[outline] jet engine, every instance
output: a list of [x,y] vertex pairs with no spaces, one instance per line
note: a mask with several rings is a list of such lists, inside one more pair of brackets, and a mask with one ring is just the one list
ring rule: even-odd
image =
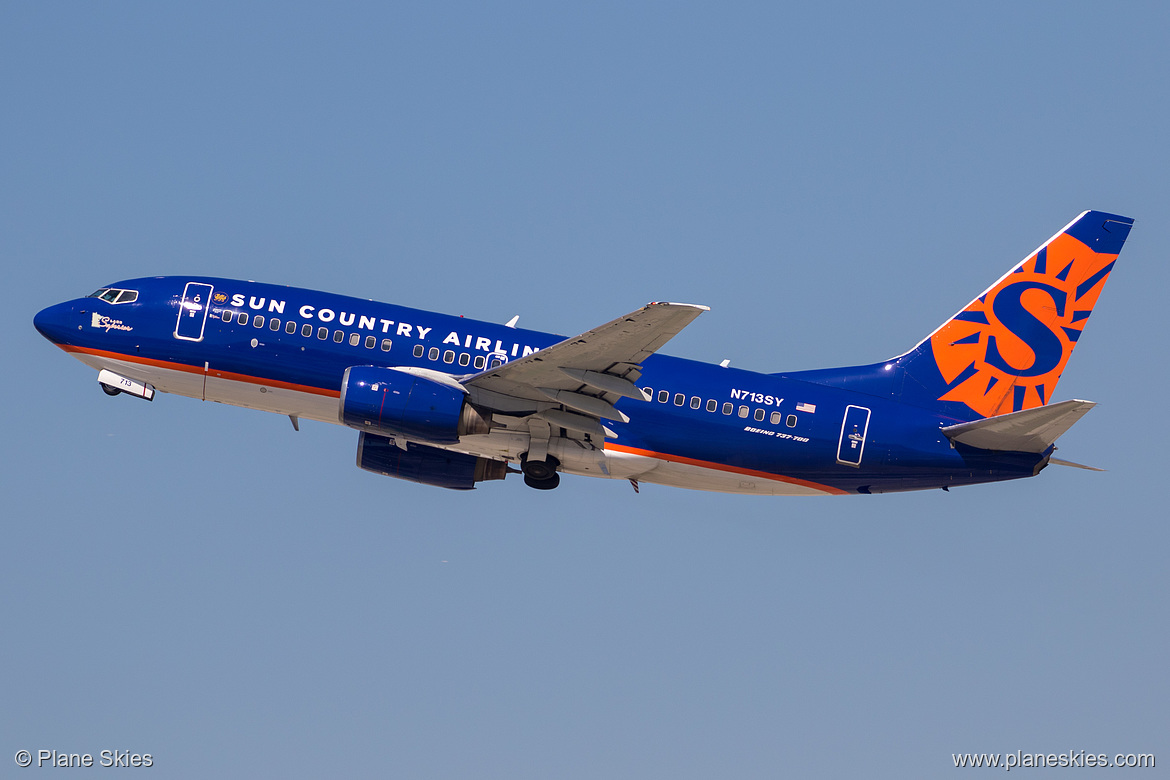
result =
[[482,481],[504,479],[508,471],[506,463],[408,442],[404,450],[388,437],[362,432],[358,438],[357,461],[360,468],[383,475],[434,486],[458,490],[474,490],[475,484]]
[[468,403],[466,395],[460,387],[389,368],[373,366],[353,366],[345,371],[340,398],[340,421],[345,425],[364,432],[437,444],[455,444],[461,436],[489,433],[491,424],[490,412],[480,411]]

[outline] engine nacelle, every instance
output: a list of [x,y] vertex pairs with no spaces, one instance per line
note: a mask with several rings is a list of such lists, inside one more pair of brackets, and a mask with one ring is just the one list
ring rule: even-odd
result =
[[464,435],[490,432],[490,413],[478,411],[466,401],[466,395],[460,388],[397,370],[374,366],[355,366],[345,370],[340,399],[340,421],[348,427],[389,437],[401,436],[408,439],[439,444],[454,444]]
[[405,451],[386,437],[362,432],[358,438],[357,461],[360,468],[383,475],[434,486],[458,490],[474,489],[475,483],[488,480],[504,479],[507,473],[507,466],[504,462],[491,460],[461,453],[450,452],[420,444],[408,443]]

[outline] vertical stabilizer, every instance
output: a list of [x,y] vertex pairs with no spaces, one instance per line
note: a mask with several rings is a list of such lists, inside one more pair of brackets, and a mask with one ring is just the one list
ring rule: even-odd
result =
[[904,371],[908,382],[945,407],[960,403],[982,418],[1045,406],[1051,397],[1132,226],[1131,218],[1095,211],[1085,211],[905,355],[891,361]]

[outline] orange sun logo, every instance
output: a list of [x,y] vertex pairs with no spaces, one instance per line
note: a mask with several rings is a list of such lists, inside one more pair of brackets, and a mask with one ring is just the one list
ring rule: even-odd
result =
[[1069,234],[1061,233],[930,336],[931,350],[948,389],[938,400],[962,402],[984,417],[1042,406],[1048,402],[1117,256],[1097,253]]

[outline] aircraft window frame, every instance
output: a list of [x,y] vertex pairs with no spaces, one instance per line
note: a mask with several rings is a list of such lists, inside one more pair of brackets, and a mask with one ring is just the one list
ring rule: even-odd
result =
[[674,405],[680,407],[681,407],[685,404],[686,398],[684,393],[676,393],[674,396]]
[[491,364],[491,368],[496,368],[503,365],[503,361],[497,357],[492,359]]
[[412,353],[415,358],[422,358],[425,351],[425,347],[421,344],[416,344],[413,349]]
[[118,304],[132,303],[136,301],[138,296],[138,292],[134,290],[121,290],[115,303]]
[[725,402],[722,406],[721,411],[723,415],[731,415],[734,410],[734,405],[730,402]]
[[102,294],[106,292],[110,288],[99,288],[92,293],[85,297],[100,298]]
[[266,323],[265,317],[261,315],[258,315],[253,318],[253,327],[257,329],[261,329],[265,327]]
[[276,332],[281,330],[281,322],[279,318],[274,317],[270,319],[269,324],[269,330]]
[[793,414],[789,414],[786,419],[785,423],[787,427],[792,428],[796,426],[798,420],[797,415]]
[[446,350],[443,355],[443,362],[446,364],[450,364],[454,363],[455,358],[455,354],[453,350]]
[[114,288],[107,288],[99,297],[100,299],[112,304],[115,303],[121,291]]
[[689,403],[690,408],[696,410],[700,408],[702,404],[702,399],[698,396],[692,396]]
[[361,342],[361,338],[360,334],[356,333],[351,333],[348,340],[350,346],[358,346]]
[[474,360],[473,363],[474,368],[478,370],[483,370],[486,366],[487,361],[486,356],[482,355],[477,355]]
[[249,315],[245,312],[239,312],[236,320],[238,324],[243,325],[247,325],[249,321]]
[[440,354],[440,350],[436,347],[431,347],[427,353],[427,359],[431,361],[438,361]]
[[297,325],[295,321],[290,320],[286,324],[284,329],[286,334],[290,335],[294,335],[297,330]]
[[782,422],[783,417],[782,413],[778,411],[773,411],[770,416],[770,424],[774,425],[778,425]]
[[320,326],[317,330],[317,336],[318,340],[324,341],[328,339],[329,335],[329,329],[324,326]]
[[392,347],[392,339],[386,338],[381,340],[381,346],[380,344],[381,351],[385,352],[389,352]]
[[755,421],[762,422],[765,418],[766,414],[766,410],[762,408],[757,408],[753,416]]
[[718,402],[714,399],[709,399],[705,407],[707,412],[712,413],[716,412],[718,408]]
[[377,343],[377,338],[373,335],[367,335],[364,341],[364,346],[368,349],[374,349]]
[[312,336],[313,332],[313,326],[309,323],[305,323],[301,329],[301,336],[307,338]]
[[666,403],[669,401],[670,395],[669,391],[665,390],[660,390],[657,399],[659,403]]
[[745,419],[749,417],[750,411],[749,407],[745,405],[741,405],[738,409],[738,417]]
[[467,353],[461,353],[458,358],[458,362],[460,366],[465,367],[470,364],[471,356]]
[[332,338],[335,343],[343,343],[345,340],[345,336],[344,331],[338,329],[334,330]]

